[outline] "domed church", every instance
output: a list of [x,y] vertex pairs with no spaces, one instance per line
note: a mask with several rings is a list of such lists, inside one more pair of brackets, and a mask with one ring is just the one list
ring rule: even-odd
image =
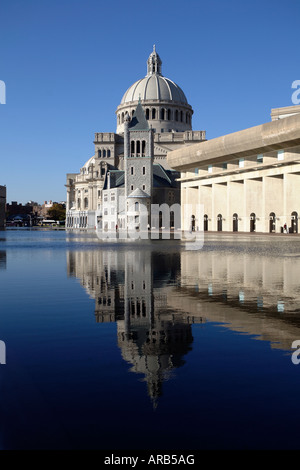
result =
[[146,207],[150,216],[149,207],[153,204],[166,204],[170,206],[180,202],[180,194],[179,173],[170,168],[167,161],[167,153],[185,146],[205,141],[205,131],[192,131],[193,110],[183,91],[176,83],[162,75],[162,62],[154,46],[147,62],[147,74],[128,88],[124,94],[116,111],[117,122],[116,133],[95,133],[95,152],[82,167],[79,173],[67,173],[67,203],[66,228],[86,228],[111,230],[116,227],[127,229],[129,218],[126,209],[129,203],[134,209],[130,214],[137,230],[140,225],[139,208]]

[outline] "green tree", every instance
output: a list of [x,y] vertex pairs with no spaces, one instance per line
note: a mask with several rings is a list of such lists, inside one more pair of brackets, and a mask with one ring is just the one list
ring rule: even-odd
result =
[[61,221],[65,220],[66,214],[66,210],[64,204],[54,203],[51,208],[48,209],[48,216],[52,219],[57,221]]

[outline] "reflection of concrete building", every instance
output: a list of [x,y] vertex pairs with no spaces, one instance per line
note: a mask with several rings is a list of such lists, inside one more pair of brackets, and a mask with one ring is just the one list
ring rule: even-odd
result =
[[[189,230],[191,219],[195,230],[257,232],[281,232],[285,224],[291,233],[299,233],[300,200],[300,105],[272,110],[272,122],[204,142],[176,150],[168,154],[169,165],[181,172],[182,227]],[[192,204],[194,215],[187,217],[184,204]],[[197,207],[200,203],[204,205],[204,216],[197,217]]]
[[212,250],[202,250],[196,257],[194,252],[185,251],[181,253],[181,288],[170,297],[171,305],[182,310],[186,310],[191,312],[200,311],[205,321],[217,322],[232,330],[252,335],[259,339],[270,341],[272,347],[286,350],[290,350],[293,340],[300,338],[300,320],[298,316],[300,303],[299,282],[299,265],[294,253],[290,253],[281,238],[272,241],[272,245],[264,247],[265,251],[247,249],[241,250],[241,243],[234,250],[234,235],[228,235],[225,241],[222,235],[223,246],[222,251],[213,249],[214,244],[218,245],[221,241],[217,235],[208,234],[207,243],[212,243]]
[[[111,229],[116,225],[123,227],[127,222],[127,206],[124,202],[117,206],[118,196],[133,197],[140,204],[154,202],[155,195],[160,204],[165,203],[169,205],[180,200],[178,183],[174,180],[180,175],[170,169],[166,158],[168,151],[197,142],[205,141],[205,131],[192,131],[192,117],[193,111],[180,87],[171,80],[163,76],[161,70],[162,62],[154,48],[147,61],[147,75],[133,84],[125,93],[116,111],[117,121],[117,133],[95,133],[95,153],[81,169],[79,174],[67,174],[67,228],[82,228],[95,227]],[[139,212],[135,210],[134,216],[138,223]]]
[[168,299],[173,290],[167,285],[157,285],[154,276],[154,270],[158,270],[161,276],[167,279],[179,270],[179,253],[168,256],[168,263],[161,262],[159,269],[157,263],[153,261],[154,253],[150,250],[126,250],[126,252],[118,251],[68,252],[68,273],[80,278],[82,284],[95,300],[95,311],[97,323],[116,321],[118,329],[118,344],[122,352],[122,356],[131,366],[131,371],[142,375],[147,385],[149,395],[153,401],[154,407],[157,399],[161,395],[163,381],[172,376],[173,370],[184,364],[184,356],[189,352],[193,341],[191,323],[202,323],[201,315],[194,316],[187,312],[168,310]]
[[148,393],[155,404],[162,391],[163,382],[174,375],[176,368],[183,365],[194,340],[193,329],[200,323],[204,329],[207,322],[214,322],[223,327],[270,342],[271,347],[289,351],[293,340],[300,338],[300,322],[298,315],[300,300],[298,281],[298,268],[294,254],[285,253],[282,237],[275,237],[270,245],[261,250],[254,251],[249,244],[242,251],[232,243],[235,235],[227,235],[221,252],[218,248],[220,242],[218,234],[207,234],[208,247],[198,252],[167,248],[165,254],[161,245],[159,254],[150,247],[140,249],[113,249],[86,251],[70,251],[67,256],[68,273],[78,278],[88,293],[95,301],[95,314],[97,323],[116,322],[118,344],[124,359],[131,367],[131,371],[141,375],[147,384]]
[[0,186],[0,228],[5,226],[5,216],[6,198],[6,187],[4,186]]

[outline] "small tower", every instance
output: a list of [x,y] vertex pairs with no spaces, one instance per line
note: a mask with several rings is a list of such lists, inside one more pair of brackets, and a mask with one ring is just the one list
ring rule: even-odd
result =
[[146,224],[150,222],[150,215],[153,181],[153,131],[149,126],[144,113],[140,100],[131,121],[127,114],[124,123],[124,159],[126,211],[128,214],[127,223],[133,223],[136,229],[141,227],[141,215],[144,210],[147,209],[148,216]]

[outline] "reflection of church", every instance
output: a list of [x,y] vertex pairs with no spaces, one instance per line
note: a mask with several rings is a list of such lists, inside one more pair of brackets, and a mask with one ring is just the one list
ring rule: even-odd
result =
[[180,253],[169,253],[156,259],[157,254],[149,250],[134,250],[120,251],[108,251],[79,252],[73,251],[68,253],[68,274],[78,277],[88,292],[95,300],[96,322],[117,322],[118,344],[122,352],[122,357],[132,366],[130,370],[143,376],[148,388],[148,394],[151,398],[155,407],[157,398],[162,394],[162,383],[171,377],[174,370],[185,363],[183,357],[190,351],[193,340],[191,323],[201,323],[202,319],[200,315],[196,317],[189,314],[169,307],[169,297],[172,296],[173,287],[168,284],[173,281],[180,268]]

